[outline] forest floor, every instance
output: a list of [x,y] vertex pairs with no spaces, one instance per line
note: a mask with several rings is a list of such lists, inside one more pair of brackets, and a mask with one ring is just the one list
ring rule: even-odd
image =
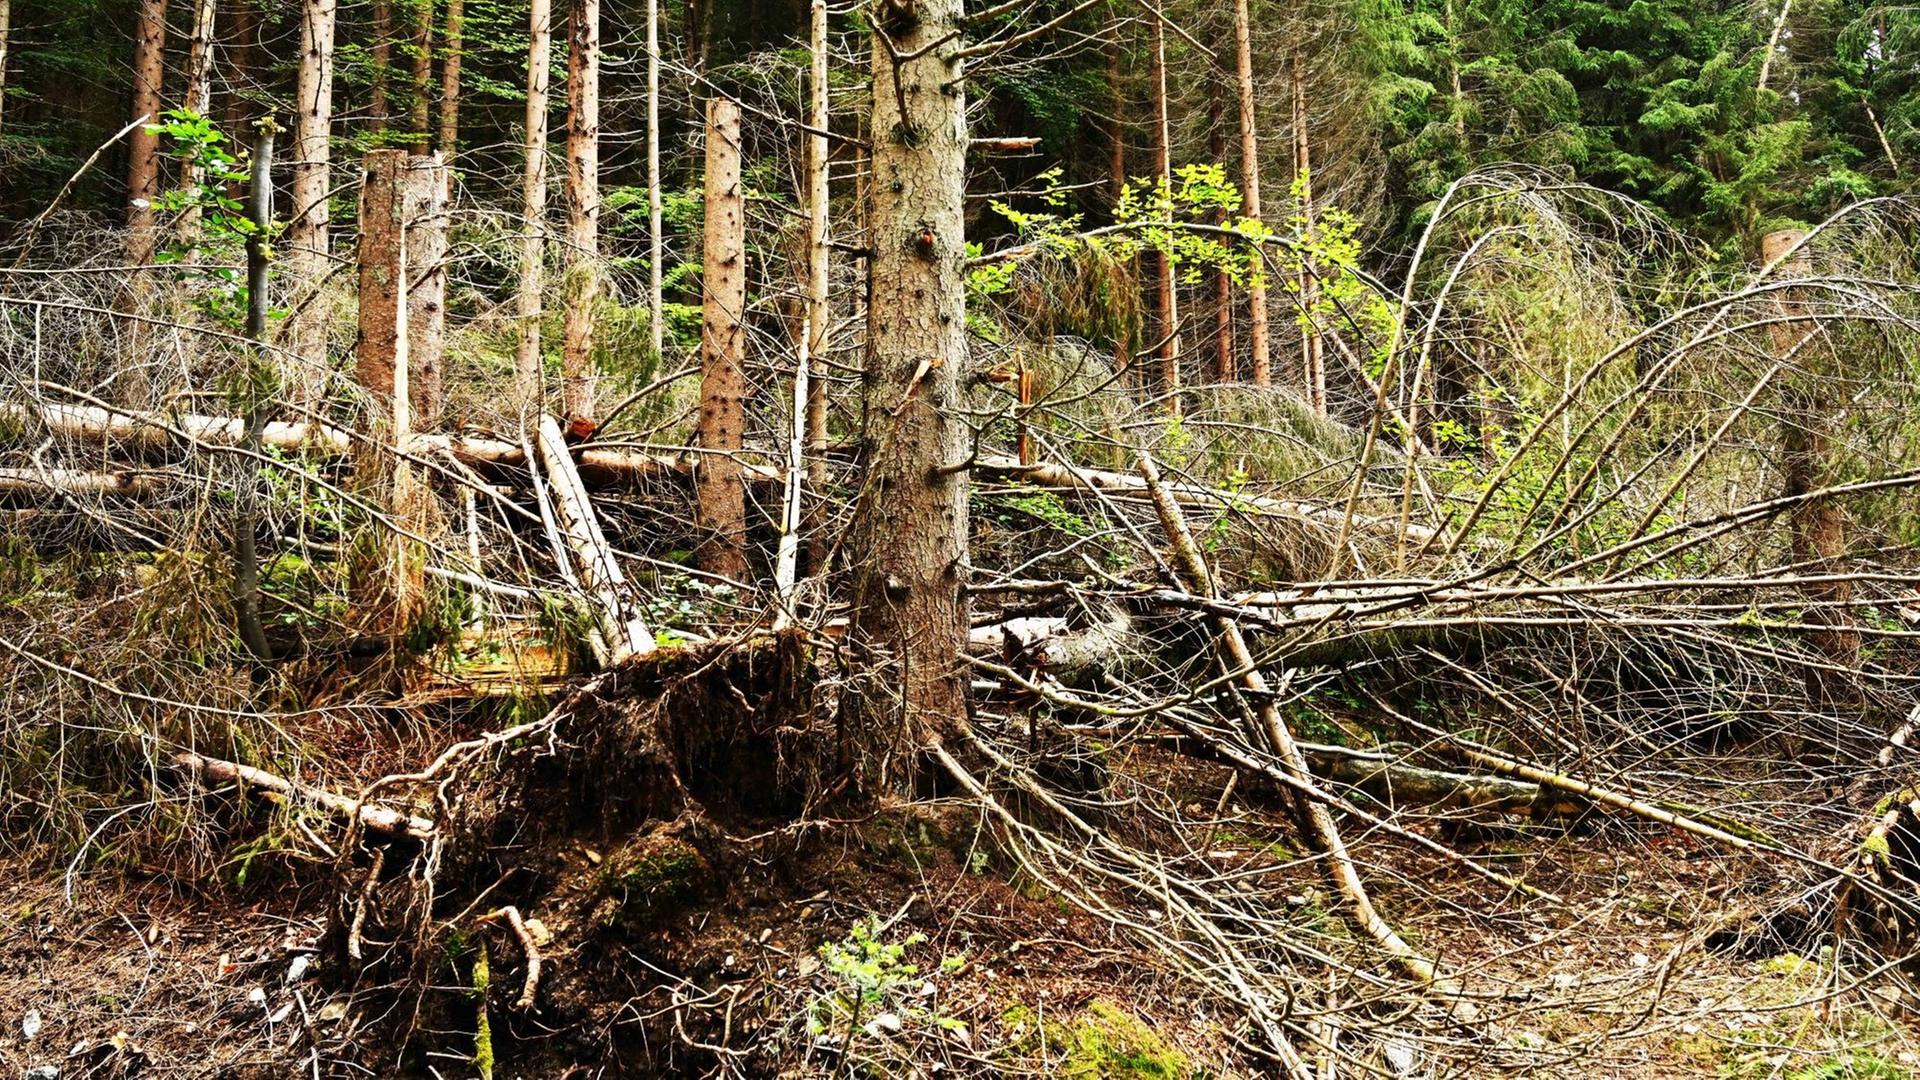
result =
[[[786,866],[730,882],[720,894],[663,918],[619,951],[585,955],[554,941],[547,964],[626,968],[632,996],[567,1004],[609,1034],[631,1024],[657,1038],[659,1016],[714,1018],[723,1000],[727,1025],[803,1051],[819,1069],[782,1075],[830,1075],[842,1024],[885,1075],[936,1075],[931,1061],[962,1072],[1091,1078],[1256,1075],[1201,995],[1099,921],[992,867],[969,813],[869,819]],[[1484,1020],[1475,1030],[1419,1043],[1420,1075],[1825,1080],[1914,1076],[1920,1044],[1898,1019],[1898,1001],[1861,971],[1839,972],[1822,958],[1706,949],[1707,937],[1780,889],[1768,869],[1660,832],[1607,822],[1579,832],[1526,826],[1456,844],[1565,899],[1565,905],[1501,897],[1451,864],[1358,838],[1381,909],[1478,995]],[[298,888],[284,869],[243,887],[187,884],[149,874],[79,873],[27,854],[0,865],[0,1075],[8,1078],[474,1076],[472,1031],[423,1033],[404,1067],[379,1047],[394,1018],[379,999],[337,986],[316,953],[324,922],[319,888]],[[898,1015],[847,1018],[829,1004],[837,968],[822,947],[847,942],[856,924],[902,949],[889,977],[904,988]],[[496,1018],[497,1077],[557,1075],[566,1051],[531,1017]],[[703,1075],[715,1057],[689,1019],[683,1049],[648,1052],[653,1075]],[[1221,828],[1210,856],[1227,868],[1256,869],[1265,856],[1254,838]],[[1275,867],[1274,887],[1294,890],[1305,919],[1325,900],[1310,869]],[[616,1063],[572,1075],[625,1075]],[[750,1057],[735,1060],[743,1075],[760,1075]],[[512,962],[496,978],[518,985]]]

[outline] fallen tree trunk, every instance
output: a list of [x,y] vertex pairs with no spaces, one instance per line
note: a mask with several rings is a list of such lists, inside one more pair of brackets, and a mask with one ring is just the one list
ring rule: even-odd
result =
[[606,650],[601,662],[610,667],[628,658],[652,652],[656,645],[645,621],[630,605],[626,580],[613,551],[605,537],[556,419],[543,415],[538,426],[539,450],[553,502],[554,510],[583,589],[594,599]]
[[70,469],[44,469],[0,468],[0,494],[17,494],[41,497],[54,494],[79,495],[113,495],[137,497],[155,495],[165,487],[164,478],[154,474],[129,471],[93,471]]
[[[247,431],[244,419],[194,414],[162,415],[136,413],[96,406],[13,401],[0,403],[0,423],[40,422],[55,434],[82,442],[114,442],[156,449],[177,438],[207,447],[238,447]],[[1145,483],[1127,474],[1047,462],[1024,464],[1012,457],[985,454],[974,463],[975,473],[1062,490],[1088,490],[1145,498]],[[589,446],[571,451],[583,481],[591,486],[618,486],[651,480],[691,478],[699,455],[690,453],[663,455]],[[1182,505],[1293,519],[1327,530],[1338,530],[1344,515],[1340,509],[1307,502],[1225,491],[1194,484],[1168,482],[1165,490]],[[516,470],[529,465],[521,444],[474,434],[413,434],[404,448],[418,457],[443,452],[469,466]],[[349,453],[357,438],[352,432],[325,423],[276,421],[265,424],[260,443],[288,452],[304,450],[336,455]],[[785,484],[785,470],[771,465],[742,464],[743,480],[756,484]],[[1352,528],[1374,535],[1396,535],[1401,527],[1393,518],[1355,517]],[[1425,543],[1434,530],[1411,524],[1405,528],[1408,539]]]
[[291,780],[250,766],[183,751],[173,758],[175,767],[202,780],[239,784],[275,794],[292,801],[319,808],[344,818],[358,820],[363,827],[380,833],[424,840],[433,836],[435,825],[431,820],[388,808],[369,804],[314,786]]

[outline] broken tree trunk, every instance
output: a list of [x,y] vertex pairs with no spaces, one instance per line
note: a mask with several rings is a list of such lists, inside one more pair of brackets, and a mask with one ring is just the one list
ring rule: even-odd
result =
[[627,582],[601,527],[564,439],[558,420],[543,414],[538,426],[538,450],[553,504],[553,509],[583,588],[594,601],[602,644],[599,657],[604,666],[614,665],[630,657],[652,652],[656,645],[643,617],[629,604]]
[[745,489],[738,455],[744,446],[745,350],[745,308],[746,294],[744,201],[740,172],[740,112],[738,104],[720,96],[708,101],[705,161],[705,238],[702,268],[702,373],[697,438],[702,455],[696,472],[697,522],[703,536],[696,555],[702,570],[731,579],[744,580],[748,573]]
[[441,154],[417,155],[407,161],[401,200],[406,239],[408,294],[408,390],[411,407],[411,431],[428,431],[438,426],[444,406],[443,360],[445,331],[446,267],[449,222],[448,201],[451,174]]

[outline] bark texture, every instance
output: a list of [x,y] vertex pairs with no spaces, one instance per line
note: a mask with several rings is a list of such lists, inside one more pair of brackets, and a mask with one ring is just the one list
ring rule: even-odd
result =
[[370,130],[377,132],[385,130],[391,117],[390,84],[392,69],[392,45],[394,27],[392,13],[392,0],[372,0],[372,39],[370,49],[371,64],[369,96]]
[[408,129],[411,136],[410,144],[415,154],[424,154],[428,151],[431,136],[433,31],[434,27],[434,0],[422,0],[417,12],[417,21],[414,31],[411,74],[411,97]]
[[[1257,220],[1262,219],[1259,152],[1256,113],[1256,86],[1254,77],[1248,0],[1235,0],[1234,21],[1243,212],[1246,217]],[[1254,280],[1248,288],[1248,333],[1252,382],[1259,387],[1271,385],[1271,349],[1266,286],[1264,280]]]
[[541,344],[542,289],[547,191],[547,135],[551,48],[551,0],[529,0],[529,48],[525,124],[525,154],[522,184],[523,230],[515,311],[519,326],[516,354],[518,390],[523,402],[538,399],[543,379]]
[[312,295],[327,273],[329,248],[330,140],[337,0],[302,0],[300,57],[296,80],[291,223],[288,231],[291,271],[300,288],[290,330],[292,345],[301,367],[287,380],[299,397],[310,401],[318,397],[327,358],[327,313]]
[[595,405],[595,374],[593,366],[594,309],[600,287],[597,248],[599,203],[598,170],[599,110],[599,0],[575,0],[569,29],[567,187],[569,221],[562,379],[562,410],[570,417],[591,418]]
[[[1153,273],[1153,303],[1156,327],[1155,355],[1160,371],[1160,392],[1165,395],[1165,408],[1176,415],[1180,412],[1180,324],[1174,262],[1169,251],[1155,250],[1150,257]],[[1167,82],[1166,31],[1164,22],[1157,18],[1152,21],[1150,76],[1154,101],[1154,164],[1156,180],[1167,188],[1171,188],[1171,139]]]
[[438,426],[444,409],[445,395],[443,367],[446,314],[446,258],[448,245],[450,172],[438,153],[408,159],[402,195],[402,210],[407,236],[408,285],[409,387],[414,431],[429,431]]
[[[160,191],[159,137],[143,123],[128,136],[128,261],[136,266],[151,263],[156,247],[154,202]],[[167,0],[141,0],[132,63],[132,118],[146,117],[153,125],[161,121]]]
[[876,793],[909,785],[915,772],[912,754],[928,735],[953,730],[965,717],[968,682],[961,658],[967,635],[966,565],[968,429],[959,413],[961,379],[968,362],[965,322],[963,205],[967,141],[962,60],[958,53],[959,0],[921,0],[889,7],[890,16],[875,20],[873,43],[870,330],[864,379],[866,484],[856,507],[853,627],[870,676],[858,685],[848,729],[864,789]]
[[702,378],[697,439],[703,452],[697,478],[697,517],[703,538],[697,555],[701,568],[740,581],[747,575],[745,490],[738,456],[744,440],[745,356],[745,297],[744,202],[741,181],[739,105],[718,96],[708,101],[705,161],[705,234],[703,264]]
[[451,163],[457,154],[462,65],[464,45],[464,0],[446,0],[442,54],[441,94],[437,143],[443,159]]

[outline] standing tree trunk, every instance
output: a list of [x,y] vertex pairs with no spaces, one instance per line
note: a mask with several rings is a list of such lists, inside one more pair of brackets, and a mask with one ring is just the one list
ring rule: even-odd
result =
[[226,99],[224,125],[229,131],[237,133],[246,129],[252,111],[246,93],[254,72],[259,28],[256,0],[232,0],[229,6],[232,24],[228,44],[230,73]]
[[660,149],[660,62],[659,47],[660,0],[647,0],[646,42],[647,59],[646,68],[646,139],[648,207],[649,265],[648,305],[650,343],[655,363],[664,363],[664,313],[663,280],[664,271],[663,200]]
[[519,331],[516,347],[516,370],[519,396],[524,403],[538,400],[544,376],[541,344],[542,288],[546,214],[548,105],[551,52],[550,0],[529,0],[530,35],[525,123],[525,157],[522,186],[524,227],[515,308]]
[[[355,467],[360,485],[371,490],[396,523],[413,530],[418,512],[404,455],[394,452],[404,450],[412,429],[406,191],[413,182],[408,156],[404,150],[371,150],[366,156],[359,206],[359,333],[356,349],[356,376],[387,430],[389,441],[368,440]],[[400,632],[412,617],[423,589],[422,564],[407,537],[393,529],[374,564],[357,568],[351,596],[361,625],[387,634]]]
[[[272,158],[277,127],[269,117],[258,124],[252,156],[248,211],[253,228],[246,238],[248,298],[245,334],[248,341],[246,371],[243,450],[259,454],[266,416],[265,399],[272,382],[264,355],[269,296],[269,263],[273,205]],[[235,504],[235,576],[233,597],[240,635],[259,662],[270,662],[274,655],[261,621],[259,598],[259,557],[256,549],[258,484],[237,484]]]
[[444,161],[451,164],[457,155],[459,131],[459,112],[464,43],[464,0],[447,0],[444,28],[441,93],[439,120],[438,146]]
[[392,13],[392,0],[373,0],[372,9],[371,78],[369,104],[370,117],[368,127],[374,132],[385,131],[391,116],[390,85],[392,66],[392,43],[394,32]]
[[[1302,38],[1306,31],[1304,19],[1296,3],[1291,58],[1292,119],[1294,158],[1294,182],[1300,202],[1300,214],[1309,232],[1313,227],[1314,214],[1311,174],[1306,66]],[[1329,412],[1322,336],[1317,326],[1315,310],[1318,304],[1319,284],[1309,259],[1302,258],[1298,284],[1301,308],[1303,381],[1308,402],[1316,415],[1325,416]]]
[[8,42],[11,25],[11,0],[0,0],[0,133],[4,133],[4,112],[6,81],[6,68],[8,57]]
[[[1823,354],[1819,344],[1805,339],[1819,328],[1812,320],[1802,323],[1775,323],[1768,326],[1776,358],[1787,361],[1791,375],[1784,385],[1785,412],[1782,436],[1783,497],[1803,497],[1834,482],[1829,426],[1834,405],[1828,384],[1836,374],[1818,360]],[[1818,498],[1795,504],[1789,515],[1790,545],[1795,572],[1810,575],[1843,574],[1847,545],[1844,507],[1831,498]],[[1860,661],[1860,636],[1848,617],[1853,583],[1841,580],[1812,583],[1803,588],[1809,603],[1807,622],[1824,628],[1810,635],[1811,643],[1831,667],[1852,670]],[[1815,699],[1837,705],[1858,698],[1844,671],[1809,668],[1807,683]],[[1767,234],[1762,240],[1762,260],[1771,263],[1790,252],[1808,235],[1802,230],[1781,230]],[[1804,248],[1792,254],[1775,271],[1782,278],[1810,277],[1811,261]],[[1783,316],[1806,315],[1806,303],[1790,291],[1779,301]]]
[[315,294],[327,274],[329,260],[330,136],[337,0],[302,0],[301,54],[296,82],[292,211],[289,234],[293,276],[304,294],[297,297],[291,329],[293,349],[300,368],[289,381],[304,402],[319,398],[327,368],[328,314]]
[[907,789],[916,774],[915,753],[929,735],[949,733],[966,718],[968,680],[962,656],[967,637],[968,433],[960,392],[968,360],[964,282],[966,256],[963,221],[967,142],[963,66],[957,43],[961,0],[912,0],[875,24],[872,57],[871,274],[863,449],[867,472],[854,520],[852,636],[867,665],[847,721],[861,789],[872,794]]
[[410,143],[413,154],[420,155],[427,153],[430,147],[432,106],[432,71],[434,8],[433,0],[421,0],[413,42],[409,123]]
[[[1259,152],[1257,134],[1255,82],[1253,68],[1249,6],[1248,0],[1235,0],[1235,28],[1240,150],[1244,216],[1256,220],[1262,219]],[[1257,272],[1254,281],[1249,284],[1249,338],[1252,382],[1263,387],[1271,385],[1271,353],[1266,282]]]
[[[1161,391],[1165,396],[1165,408],[1176,416],[1180,411],[1180,326],[1174,262],[1170,249],[1153,252],[1155,331],[1159,336],[1154,350],[1160,369]],[[1163,191],[1171,191],[1171,144],[1166,57],[1166,31],[1164,22],[1158,18],[1153,20],[1150,77],[1154,99],[1154,122],[1153,145],[1155,176]]]
[[[806,315],[801,363],[796,370],[796,410],[803,397],[805,402],[806,484],[813,492],[815,512],[809,516],[815,541],[810,547],[810,573],[823,574],[826,548],[823,495],[827,481],[828,415],[827,382],[813,377],[813,366],[823,364],[830,339],[829,268],[829,171],[831,108],[828,74],[828,0],[811,0],[809,8],[810,72],[809,125],[815,130],[807,136]],[[788,564],[783,584],[792,586],[793,567]],[[799,518],[797,506],[787,516],[788,527]],[[800,499],[800,488],[796,483],[793,498]],[[803,395],[798,382],[806,382]]]
[[128,194],[129,201],[127,253],[129,263],[140,267],[152,262],[156,246],[154,204],[160,189],[159,135],[148,126],[161,121],[167,0],[141,0],[139,23],[133,57],[133,89],[131,113],[134,119],[147,118],[129,135]]
[[[211,116],[214,52],[214,31],[217,14],[216,0],[196,0],[190,36],[183,107],[203,117]],[[190,199],[178,222],[176,235],[182,246],[190,246],[198,242],[202,215],[197,199],[190,197],[202,183],[205,171],[189,163],[181,167],[180,188],[189,194]]]
[[599,205],[598,181],[599,95],[599,0],[574,0],[570,26],[568,76],[568,168],[566,180],[569,217],[561,407],[570,418],[590,418],[594,410],[595,376],[593,368],[594,311],[599,291],[597,240]]
[[[1110,111],[1109,150],[1110,155],[1109,188],[1110,197],[1116,205],[1124,195],[1128,183],[1125,122],[1126,104],[1123,88],[1123,45],[1115,12],[1116,19],[1107,59],[1107,72]],[[1131,366],[1134,343],[1125,327],[1116,331],[1115,340],[1114,370],[1123,383]],[[1128,276],[1137,278],[1138,263],[1134,260]]]
[[[1215,382],[1222,384],[1234,383],[1238,380],[1234,323],[1232,279],[1224,266],[1213,271],[1215,323]],[[1209,156],[1212,161],[1224,161],[1226,154],[1224,120],[1225,114],[1224,93],[1218,80],[1209,83]],[[1213,224],[1224,225],[1226,221],[1225,208],[1219,208],[1213,215]]]
[[697,558],[703,570],[739,581],[747,576],[745,492],[738,453],[743,449],[745,380],[745,298],[744,202],[740,176],[740,107],[728,98],[714,97],[708,101],[705,164],[705,238],[703,260],[702,382],[697,434],[701,455],[697,478],[697,520],[703,535]]
[[439,154],[409,157],[400,199],[406,233],[408,300],[408,387],[413,431],[430,431],[438,426],[444,407],[443,355],[444,351],[446,276],[445,258],[448,246],[450,171]]

